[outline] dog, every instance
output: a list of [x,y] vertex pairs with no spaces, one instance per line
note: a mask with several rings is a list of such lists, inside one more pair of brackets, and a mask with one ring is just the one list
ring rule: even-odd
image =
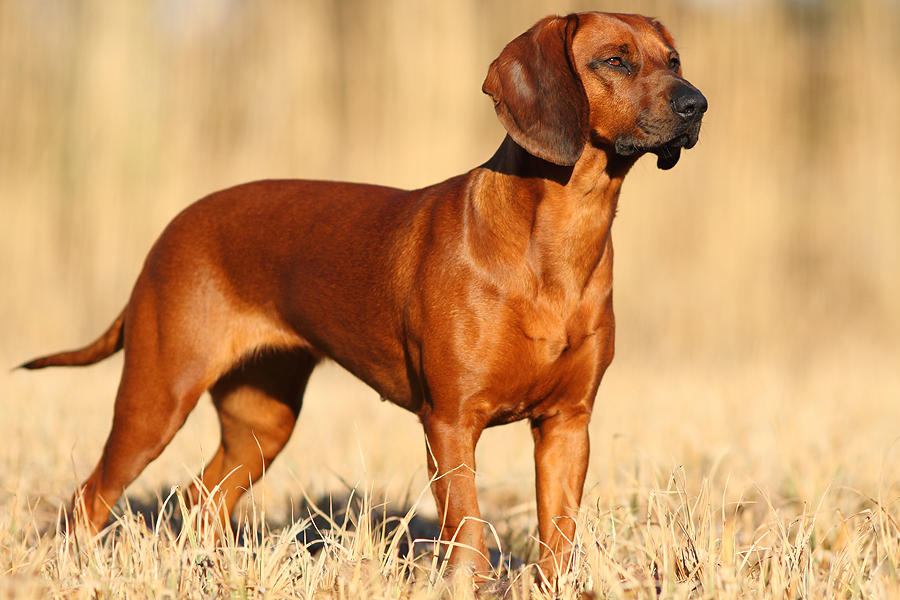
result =
[[613,358],[615,325],[612,301],[613,249],[610,232],[623,179],[642,154],[655,153],[659,169],[670,169],[697,140],[708,100],[684,78],[672,35],[656,20],[637,15],[586,13],[546,17],[508,44],[490,66],[483,85],[507,134],[496,152],[483,166],[415,192],[371,185],[301,180],[259,181],[217,192],[189,206],[171,222],[151,249],[125,308],[105,334],[85,348],[32,360],[22,368],[90,365],[124,349],[125,355],[112,426],[100,463],[75,494],[74,521],[99,533],[124,489],[164,450],[205,391],[209,391],[221,421],[221,445],[191,493],[196,502],[206,490],[219,489],[222,519],[227,519],[241,494],[275,458],[291,435],[310,373],[322,359],[334,360],[392,402],[417,415],[424,429],[428,470],[450,563],[470,565],[480,577],[491,572],[475,487],[475,447],[484,428],[528,419],[533,433],[541,570],[552,582],[568,562],[589,459],[589,423],[600,380]]

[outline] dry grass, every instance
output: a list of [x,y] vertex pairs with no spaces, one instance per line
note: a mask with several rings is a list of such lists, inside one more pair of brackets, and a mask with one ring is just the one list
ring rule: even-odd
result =
[[[900,5],[890,0],[823,0],[819,2],[671,2],[640,0],[623,8],[660,17],[677,34],[687,75],[711,100],[700,143],[672,172],[658,172],[649,160],[638,164],[626,185],[616,224],[618,355],[601,388],[592,429],[592,459],[578,543],[582,553],[561,596],[576,597],[584,587],[600,598],[671,597],[884,598],[897,597],[900,388],[900,182],[896,166],[900,157]],[[92,340],[122,307],[150,243],[177,211],[209,191],[261,177],[333,178],[418,188],[464,171],[488,158],[503,136],[489,102],[479,91],[486,68],[506,42],[548,12],[624,9],[611,1],[425,3],[318,0],[275,4],[150,0],[124,3],[0,0],[0,324],[0,364],[11,366],[35,355]],[[388,405],[332,366],[315,375],[294,438],[243,508],[241,534],[218,549],[179,520],[147,520],[159,498],[180,515],[172,485],[187,483],[218,444],[214,411],[204,402],[167,450],[128,491],[142,518],[125,511],[100,543],[65,538],[51,528],[59,507],[96,460],[108,429],[120,358],[87,370],[0,374],[0,597],[446,597],[465,593],[446,587],[426,542],[414,544],[421,556],[396,551],[427,532],[436,511],[427,490],[421,430],[414,417]],[[536,555],[531,442],[526,426],[487,431],[478,452],[482,510],[503,550],[527,562]],[[309,516],[304,498],[345,500],[353,489],[353,520],[334,507],[324,546],[298,544],[297,534],[324,527]]]
[[[404,512],[392,511],[367,487],[351,492],[346,509],[329,513],[309,506],[284,527],[268,526],[263,505],[250,505],[238,530],[218,530],[219,545],[209,533],[208,519],[216,510],[188,509],[176,487],[160,502],[161,510],[148,516],[125,509],[98,541],[69,536],[51,528],[38,528],[35,513],[13,503],[0,522],[3,561],[8,573],[0,582],[1,597],[130,598],[134,597],[349,598],[471,598],[471,590],[448,575],[431,539],[418,537],[412,524],[416,504]],[[897,566],[900,555],[900,525],[890,501],[829,490],[812,502],[784,506],[757,490],[729,503],[728,477],[705,479],[690,493],[683,468],[663,473],[645,464],[647,472],[601,497],[590,496],[583,509],[574,559],[557,597],[578,599],[584,590],[602,598],[788,598],[891,598],[900,593]],[[534,583],[534,569],[527,566],[510,570],[514,597],[543,598],[549,595]],[[494,537],[508,548],[531,536],[532,531],[513,528],[504,536]]]

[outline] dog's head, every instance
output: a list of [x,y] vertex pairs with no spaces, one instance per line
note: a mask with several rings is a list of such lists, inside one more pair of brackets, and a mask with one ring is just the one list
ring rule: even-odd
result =
[[620,156],[636,157],[648,152],[657,154],[659,169],[669,169],[677,163],[682,148],[692,148],[698,140],[702,117],[708,107],[705,97],[682,77],[681,63],[671,35],[659,21],[637,15],[583,13],[560,17],[547,17],[508,44],[499,57],[491,65],[482,90],[493,98],[498,117],[514,141],[531,154],[558,165],[575,165],[588,143]]

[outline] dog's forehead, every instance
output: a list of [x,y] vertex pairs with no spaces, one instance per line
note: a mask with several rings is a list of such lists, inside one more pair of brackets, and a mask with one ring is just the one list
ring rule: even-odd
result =
[[652,52],[657,51],[667,52],[675,49],[665,38],[654,20],[641,15],[629,14],[590,12],[580,14],[578,28],[573,43],[588,52],[606,46],[618,46],[636,51]]

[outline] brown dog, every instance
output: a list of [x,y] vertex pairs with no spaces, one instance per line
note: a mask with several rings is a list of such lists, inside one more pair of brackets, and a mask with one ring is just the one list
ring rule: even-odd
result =
[[291,434],[309,375],[320,359],[331,358],[393,402],[418,415],[425,430],[429,471],[442,525],[442,539],[462,543],[451,552],[453,562],[474,562],[478,574],[490,570],[475,488],[475,446],[484,428],[529,418],[533,433],[542,570],[552,579],[566,566],[588,462],[588,424],[600,380],[614,354],[611,227],[623,178],[640,155],[654,152],[662,169],[674,167],[681,150],[695,145],[707,102],[683,77],[672,37],[660,23],[641,16],[588,13],[546,18],[510,43],[490,66],[484,86],[508,135],[490,161],[465,174],[416,192],[343,182],[261,181],[218,192],[190,206],[169,225],[150,252],[127,306],[108,331],[87,348],[34,360],[23,367],[93,364],[124,348],[125,358],[112,427],[100,462],[76,495],[84,510],[75,517],[99,532],[124,489],[163,451],[205,390],[210,391],[221,421],[222,445],[201,477],[206,489],[222,484],[224,516],[230,513],[241,493],[279,453]]

